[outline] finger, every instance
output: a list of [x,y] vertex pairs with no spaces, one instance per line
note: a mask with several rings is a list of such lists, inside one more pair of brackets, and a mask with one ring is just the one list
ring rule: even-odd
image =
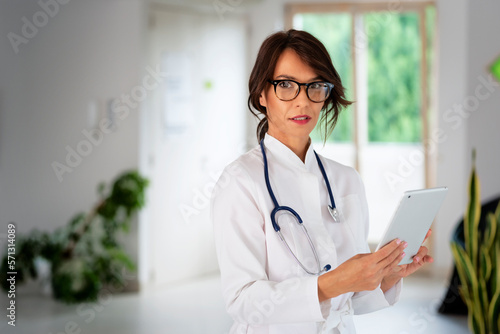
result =
[[396,266],[392,268],[392,272],[394,273],[398,273],[403,270],[403,266],[405,265],[396,265]]
[[382,268],[382,272],[383,276],[386,276],[391,274],[395,274],[397,273],[400,277],[401,275],[405,265],[399,266],[399,264],[406,254],[403,252],[398,256],[390,263],[386,266],[387,267]]
[[398,248],[390,254],[384,259],[379,262],[380,265],[384,267],[392,267],[397,266],[403,257],[404,257],[405,253],[403,251],[405,247],[406,249],[407,243],[405,242],[401,243]]
[[424,239],[423,243],[425,243],[425,242],[432,233],[432,231],[433,230],[429,229]]
[[383,260],[392,253],[397,250],[397,248],[401,245],[402,241],[401,240],[397,238],[392,241],[383,247],[373,254],[376,260],[376,262],[379,262]]
[[361,253],[357,254],[351,258],[361,258],[366,257],[372,255],[372,253]]
[[414,257],[413,259],[418,263],[419,262],[428,254],[428,248],[424,246],[421,246],[418,252]]
[[431,256],[427,255],[423,257],[418,264],[421,265],[428,263],[432,263],[434,260]]
[[412,274],[421,268],[426,263],[432,263],[434,260],[431,256],[427,255],[419,262],[416,262],[416,260],[410,264],[408,266],[406,271],[403,276],[405,277],[410,275]]
[[404,257],[405,257],[406,253],[404,252],[403,252],[398,256],[396,257],[390,265],[390,268],[391,266],[394,270],[394,267],[398,268],[399,266],[399,264]]

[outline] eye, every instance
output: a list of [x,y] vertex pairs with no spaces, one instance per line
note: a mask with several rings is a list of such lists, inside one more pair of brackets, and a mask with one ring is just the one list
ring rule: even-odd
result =
[[317,82],[312,84],[308,87],[311,89],[315,89],[314,90],[318,89],[322,89],[326,87],[326,85],[322,82]]
[[281,88],[285,89],[289,89],[293,88],[294,85],[293,82],[289,81],[282,81],[278,83],[278,87]]

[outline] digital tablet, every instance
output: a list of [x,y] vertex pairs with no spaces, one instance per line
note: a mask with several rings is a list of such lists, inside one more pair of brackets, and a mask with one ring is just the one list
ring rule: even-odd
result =
[[432,223],[443,202],[448,189],[444,187],[407,191],[404,193],[391,221],[386,230],[382,239],[378,245],[376,251],[393,240],[397,238],[408,243],[407,247],[404,251],[406,254],[398,265],[407,264],[413,262],[413,257],[417,254]]

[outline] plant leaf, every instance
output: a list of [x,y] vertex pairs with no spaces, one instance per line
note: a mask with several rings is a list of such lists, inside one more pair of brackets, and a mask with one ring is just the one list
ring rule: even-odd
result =
[[499,328],[500,310],[500,285],[497,285],[497,290],[495,291],[490,303],[488,312],[489,326],[489,331],[492,333],[499,333],[500,327]]
[[497,244],[500,243],[500,201],[495,211],[496,230],[496,240]]
[[453,255],[456,263],[457,269],[463,289],[468,290],[464,292],[469,298],[473,297],[474,292],[477,288],[478,283],[474,268],[471,261],[466,252],[460,245],[453,241],[451,245]]
[[485,245],[481,245],[480,248],[480,278],[485,281],[485,285],[488,280],[489,280],[492,270],[492,264],[490,254],[488,249]]
[[480,187],[475,168],[475,161],[474,161],[469,183],[469,202],[464,217],[465,244],[467,253],[472,261],[473,266],[477,271],[478,267],[478,228],[481,208],[480,203]]
[[[495,265],[493,265],[492,273],[490,278],[490,282],[489,286],[491,295],[493,296],[492,299],[493,300],[494,297],[497,292],[500,291],[500,270],[498,267],[498,263],[500,251],[500,242],[496,242],[494,246],[492,254],[493,254],[492,261]],[[491,307],[491,303],[493,302],[491,300],[490,305],[490,309]]]
[[496,218],[494,214],[494,213],[489,212],[487,215],[486,220],[486,226],[484,234],[484,246],[489,250],[493,247],[495,240],[496,242],[497,224]]
[[478,277],[478,287],[477,300],[475,297],[477,313],[478,320],[480,320],[480,321],[484,327],[487,322],[487,316],[489,305],[488,295],[486,282],[483,277]]

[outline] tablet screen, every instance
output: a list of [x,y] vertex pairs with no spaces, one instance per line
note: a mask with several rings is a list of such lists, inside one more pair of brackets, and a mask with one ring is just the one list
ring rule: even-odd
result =
[[377,247],[378,250],[391,241],[397,238],[407,242],[408,246],[405,250],[406,256],[400,261],[399,265],[412,263],[414,257],[417,253],[433,221],[443,202],[448,189],[445,187],[407,191],[403,195],[390,223],[387,228],[381,241]]

